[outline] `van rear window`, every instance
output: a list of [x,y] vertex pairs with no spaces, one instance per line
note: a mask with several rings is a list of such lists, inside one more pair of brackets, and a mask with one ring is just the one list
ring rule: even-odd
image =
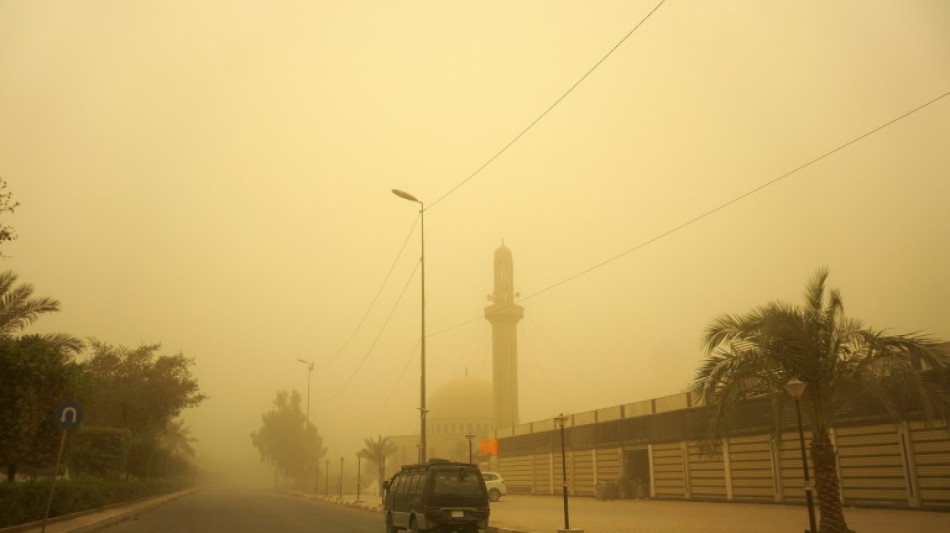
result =
[[477,496],[482,495],[482,483],[476,473],[466,469],[459,469],[457,470],[439,470],[434,472],[433,490],[433,494],[438,495]]

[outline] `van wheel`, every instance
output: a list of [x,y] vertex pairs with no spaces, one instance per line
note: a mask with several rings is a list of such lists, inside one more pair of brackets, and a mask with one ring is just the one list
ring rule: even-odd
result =
[[415,520],[415,518],[412,518],[410,522],[410,526],[409,531],[412,533],[424,533],[425,530],[423,530],[419,529],[417,524]]
[[500,491],[497,489],[491,489],[488,494],[490,502],[496,502],[500,499],[501,495]]
[[390,513],[386,518],[385,529],[386,533],[398,533],[398,529],[393,525],[392,515]]

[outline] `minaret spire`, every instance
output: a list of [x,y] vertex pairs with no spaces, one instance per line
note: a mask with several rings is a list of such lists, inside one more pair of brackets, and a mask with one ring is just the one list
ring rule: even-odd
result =
[[491,304],[485,308],[485,317],[492,324],[493,380],[493,414],[496,429],[512,427],[518,425],[517,335],[517,324],[523,317],[523,307],[514,303],[513,262],[511,250],[503,244],[495,251],[494,262],[494,289],[490,297]]

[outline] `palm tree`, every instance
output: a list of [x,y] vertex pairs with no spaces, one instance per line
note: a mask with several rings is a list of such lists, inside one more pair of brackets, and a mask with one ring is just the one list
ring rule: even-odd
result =
[[[42,314],[59,311],[60,304],[57,300],[47,297],[33,298],[33,286],[29,284],[14,285],[19,277],[13,271],[0,272],[0,337],[11,337],[31,324]],[[82,341],[71,335],[59,333],[38,334],[40,339],[51,344],[77,353],[82,347]]]
[[181,457],[195,457],[195,449],[191,444],[199,440],[192,436],[190,428],[184,425],[185,421],[179,418],[169,422],[160,435],[159,439],[165,449]]
[[[807,285],[804,304],[800,307],[777,301],[763,305],[743,315],[721,315],[707,326],[703,339],[706,356],[691,385],[691,393],[711,410],[709,439],[718,442],[728,422],[731,409],[748,398],[770,397],[778,414],[787,398],[783,385],[795,377],[807,384],[801,403],[812,434],[810,452],[820,512],[820,532],[825,533],[849,532],[842,511],[835,453],[830,433],[837,416],[857,394],[876,399],[894,417],[906,416],[911,409],[927,419],[950,418],[950,356],[937,341],[918,334],[892,335],[865,326],[861,321],[845,318],[841,296],[837,290],[826,291],[827,269],[821,268]],[[781,420],[776,418],[776,428],[781,427]]]
[[385,477],[385,464],[386,458],[396,452],[398,448],[394,442],[387,437],[382,437],[380,434],[377,439],[367,438],[364,439],[365,447],[358,452],[359,457],[370,460],[378,466],[378,484],[381,495],[382,493],[382,488]]

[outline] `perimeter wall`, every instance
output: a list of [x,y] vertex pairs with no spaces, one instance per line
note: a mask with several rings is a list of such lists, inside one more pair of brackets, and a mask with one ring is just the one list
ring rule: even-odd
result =
[[[568,493],[583,496],[595,496],[599,482],[617,487],[617,497],[646,497],[668,499],[796,503],[804,501],[804,478],[797,425],[784,424],[779,438],[772,439],[770,407],[763,401],[748,402],[734,417],[736,422],[718,453],[706,454],[700,444],[708,424],[704,409],[690,405],[688,394],[677,395],[570,415],[564,433]],[[944,423],[927,424],[917,420],[896,423],[867,407],[853,410],[836,425],[832,438],[837,451],[844,504],[950,509],[950,432]],[[552,420],[542,420],[495,433],[499,441],[498,469],[511,493],[556,494],[562,491],[561,433]],[[790,422],[795,420],[794,411],[786,411],[780,419]],[[806,428],[806,447],[810,439]]]

